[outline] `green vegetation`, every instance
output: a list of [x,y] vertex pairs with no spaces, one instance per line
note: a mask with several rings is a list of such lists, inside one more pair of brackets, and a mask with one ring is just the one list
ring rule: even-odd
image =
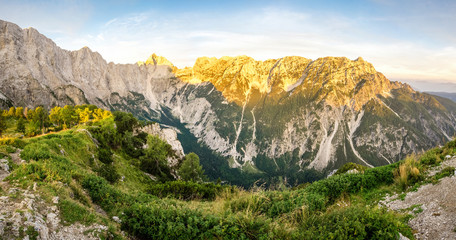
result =
[[358,172],[364,172],[368,167],[358,164],[350,162],[348,162],[338,169],[334,174],[335,175],[342,174],[347,172],[351,170],[356,170]]
[[[412,231],[407,225],[410,215],[395,212],[379,207],[378,201],[388,193],[402,194],[431,179],[425,179],[424,173],[430,167],[438,165],[446,155],[456,154],[456,142],[452,141],[441,148],[436,148],[419,156],[412,155],[401,161],[390,165],[370,169],[354,164],[345,164],[334,176],[290,189],[278,181],[269,187],[281,190],[267,190],[256,187],[248,191],[230,185],[208,182],[197,155],[192,152],[182,159],[176,156],[170,145],[159,138],[139,131],[142,124],[129,114],[118,112],[112,113],[89,106],[76,106],[50,110],[49,123],[37,124],[38,134],[44,132],[48,134],[25,138],[17,130],[16,124],[23,119],[27,130],[34,120],[22,117],[35,114],[37,110],[29,110],[22,116],[15,110],[13,116],[5,116],[6,128],[6,137],[0,141],[0,154],[6,158],[21,149],[20,157],[27,162],[20,165],[11,164],[12,173],[6,180],[21,187],[30,189],[36,182],[36,187],[42,198],[50,204],[55,196],[59,197],[58,207],[63,224],[80,223],[86,225],[97,223],[109,226],[105,236],[121,237],[120,230],[124,230],[129,237],[137,239],[344,239],[350,238],[363,239],[395,239],[401,234],[413,239]],[[454,168],[445,168],[434,176],[435,180],[454,174]],[[299,157],[292,154],[276,164],[285,165]],[[69,118],[57,117],[65,108],[67,112],[82,110],[77,114],[68,114]],[[416,214],[423,210],[415,205],[410,211]],[[167,159],[174,159],[179,163],[170,166]],[[95,209],[102,208],[108,216],[99,214]],[[24,231],[32,238],[37,233]],[[112,220],[114,216],[120,217],[120,223]],[[359,173],[346,173],[355,168]],[[7,194],[4,188],[0,194]]]
[[184,181],[201,182],[203,181],[204,175],[204,171],[201,166],[199,162],[199,157],[194,153],[189,153],[185,158],[181,166],[178,171],[178,172],[180,176]]

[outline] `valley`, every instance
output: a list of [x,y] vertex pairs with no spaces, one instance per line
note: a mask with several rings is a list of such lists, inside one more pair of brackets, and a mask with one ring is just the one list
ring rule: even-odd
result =
[[12,23],[1,21],[0,86],[3,107],[17,106],[30,107],[43,106],[47,108],[69,104],[92,104],[105,109],[131,112],[140,119],[154,121],[172,129],[176,129],[184,151],[197,153],[209,177],[214,180],[220,177],[229,182],[247,187],[259,179],[266,184],[287,184],[292,186],[324,176],[348,162],[354,162],[368,166],[379,166],[396,162],[412,152],[421,152],[446,142],[455,134],[455,118],[456,104],[444,98],[418,92],[405,84],[390,81],[369,63],[360,58],[352,60],[342,57],[328,57],[312,60],[301,57],[289,57],[259,61],[246,56],[214,58],[199,57],[193,67],[179,69],[165,58],[153,54],[147,61],[134,64],[121,64],[107,63],[100,54],[85,47],[77,51],[65,51],[33,28],[23,29]]

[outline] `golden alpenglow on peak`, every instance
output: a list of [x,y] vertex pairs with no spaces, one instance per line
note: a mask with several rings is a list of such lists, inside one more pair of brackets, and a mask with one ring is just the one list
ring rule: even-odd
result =
[[169,66],[174,70],[176,67],[168,60],[165,57],[159,56],[154,53],[144,62],[140,61],[137,64],[141,66],[142,65],[165,65]]
[[391,89],[396,87],[380,73],[377,72],[371,63],[365,61],[360,57],[355,60],[351,60],[345,57],[329,57],[319,58],[313,61],[304,57],[294,56],[289,56],[277,59],[270,59],[263,61],[257,61],[247,56],[229,57],[225,56],[218,59],[214,57],[201,57],[197,59],[193,67],[189,67],[182,69],[175,69],[176,76],[186,82],[193,84],[204,82],[210,82],[231,102],[235,102],[240,105],[244,104],[249,98],[251,93],[256,92],[262,95],[272,96],[285,93],[292,94],[303,94],[310,97],[315,97],[319,100],[324,100],[328,103],[335,106],[347,105],[359,109],[368,101],[378,95],[388,95]]
[[277,59],[271,59],[263,61],[257,61],[251,57],[245,56],[230,57],[225,56],[218,59],[214,57],[204,57],[198,58],[192,68],[179,69],[175,72],[177,77],[184,81],[191,83],[210,82],[230,101],[234,101],[238,103],[244,102],[250,90],[257,90],[261,93],[269,93],[274,85],[276,85],[284,90],[297,81],[308,64],[311,60],[300,57],[288,57]]

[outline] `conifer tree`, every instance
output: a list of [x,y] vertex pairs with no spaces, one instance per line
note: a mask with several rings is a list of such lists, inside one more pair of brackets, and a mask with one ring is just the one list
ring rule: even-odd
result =
[[17,120],[16,130],[17,132],[21,132],[21,133],[25,134],[25,122],[24,118],[20,117],[18,121]]
[[0,137],[1,137],[3,133],[7,128],[6,120],[4,116],[0,116]]
[[178,171],[179,174],[181,178],[185,181],[201,182],[204,178],[204,171],[201,166],[200,163],[199,156],[194,153],[189,153],[186,157]]

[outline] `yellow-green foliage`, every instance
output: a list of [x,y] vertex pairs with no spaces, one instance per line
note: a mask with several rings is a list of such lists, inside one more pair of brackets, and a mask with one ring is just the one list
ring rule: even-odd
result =
[[407,187],[417,182],[422,179],[422,176],[419,169],[421,167],[419,161],[418,162],[415,155],[409,155],[399,166],[399,168],[395,170],[394,176],[395,174],[395,181],[401,189],[405,190]]

